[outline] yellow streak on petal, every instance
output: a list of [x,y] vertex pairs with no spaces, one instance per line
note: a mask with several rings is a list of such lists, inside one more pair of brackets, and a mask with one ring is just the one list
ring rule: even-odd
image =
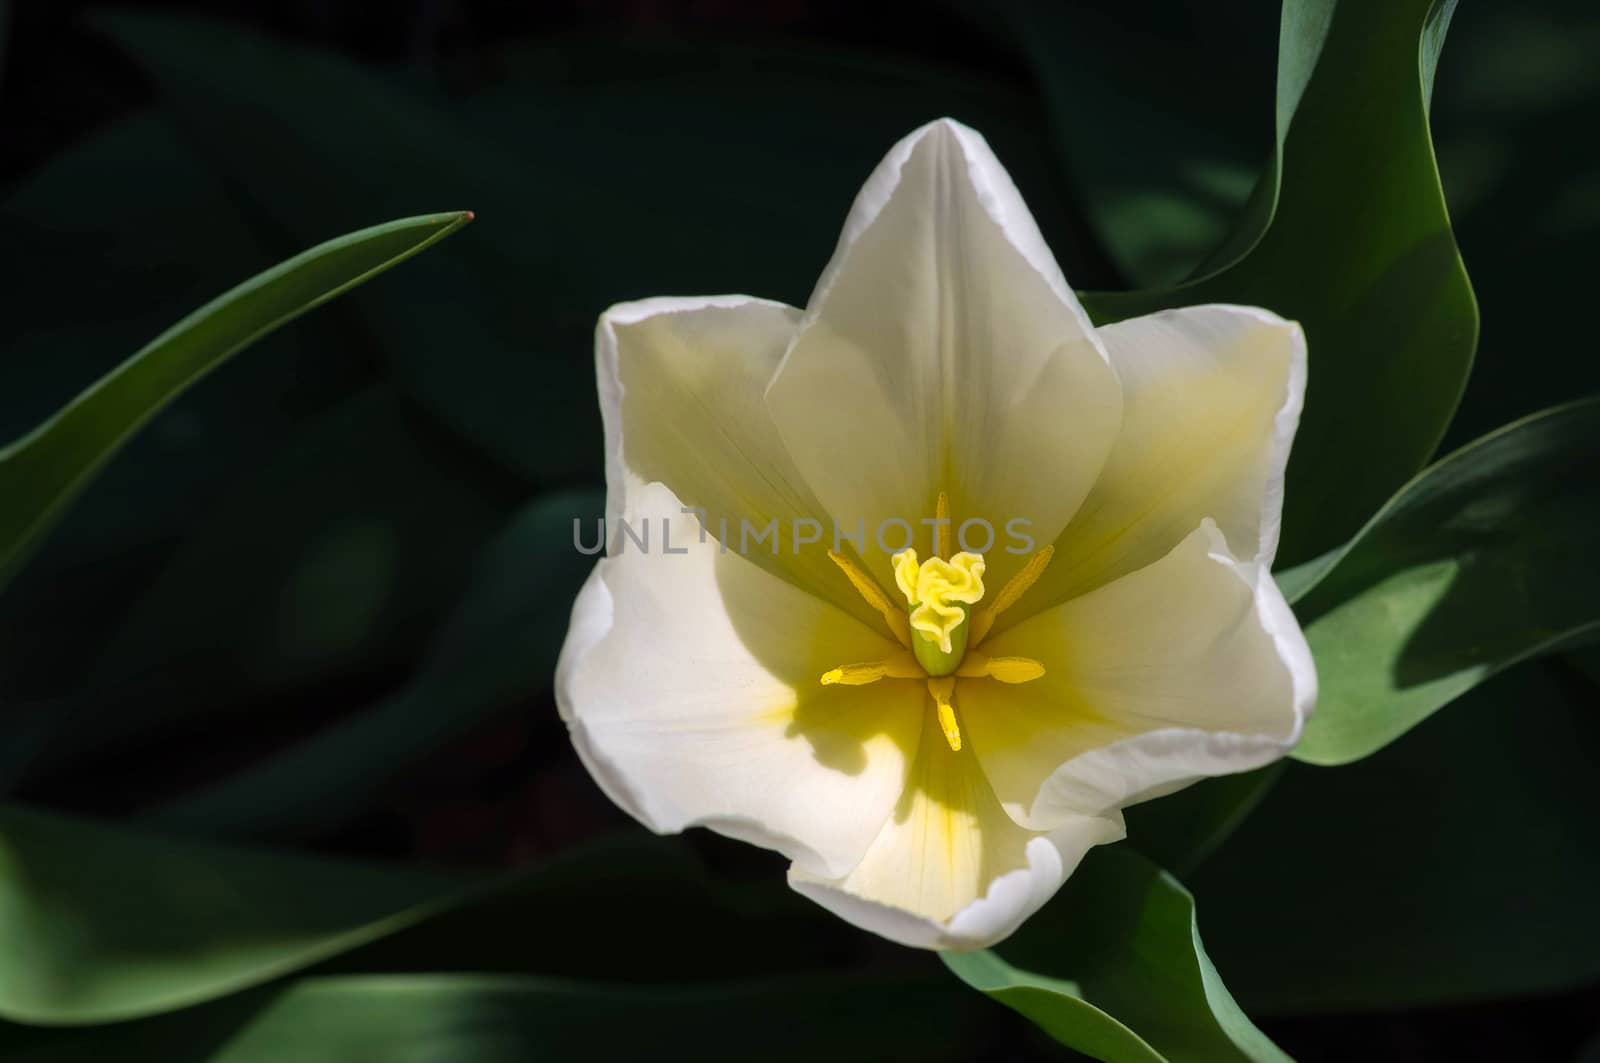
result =
[[1020,827],[1005,813],[978,758],[951,753],[942,746],[937,714],[927,710],[920,721],[921,735],[902,795],[879,835],[854,869],[834,884],[849,894],[943,922],[989,892],[994,881],[1005,873],[1029,866],[1026,848],[1033,833]]
[[1017,602],[1040,578],[1053,557],[1054,547],[1047,545],[1033,556],[1021,571],[1012,577],[988,606],[974,615],[970,643],[975,646],[988,634],[999,614]]
[[875,581],[858,567],[853,561],[836,551],[830,550],[828,555],[843,572],[857,591],[870,606],[882,615],[895,637],[905,646],[910,646],[910,633],[907,615],[892,602]]
[[948,494],[942,490],[938,496],[936,507],[936,520],[934,536],[934,553],[940,558],[948,560],[951,556],[952,531],[950,525],[950,512]]
[[794,721],[799,702],[790,700],[778,704],[767,710],[757,713],[754,718],[755,723],[776,728],[786,726]]

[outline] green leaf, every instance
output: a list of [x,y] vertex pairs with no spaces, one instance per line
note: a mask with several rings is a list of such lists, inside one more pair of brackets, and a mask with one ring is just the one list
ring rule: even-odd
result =
[[46,1025],[114,1021],[189,1005],[253,985],[384,935],[423,916],[421,905],[462,888],[470,879],[395,867],[363,866],[276,854],[196,846],[11,807],[0,807],[0,978],[0,1019]]
[[1593,470],[1600,467],[1600,398],[1591,398],[1526,418],[1463,448],[1427,469],[1397,494],[1348,545],[1293,581],[1300,596],[1295,606],[1317,663],[1320,680],[1319,704],[1293,756],[1322,765],[1349,763],[1380,749],[1489,676],[1521,660],[1600,636],[1600,495],[1593,490]]
[[220,782],[148,811],[143,818],[154,825],[188,834],[286,834],[322,829],[353,811],[394,776],[447,741],[533,691],[548,688],[573,598],[594,561],[574,549],[573,521],[601,514],[604,498],[595,492],[557,493],[530,503],[510,520],[480,560],[470,586],[436,638],[415,677],[398,693],[318,733],[312,738]]
[[[1153,1063],[1165,1060],[1288,1060],[1238,1009],[1206,954],[1199,937],[1193,898],[1176,880],[1134,852],[1118,847],[1093,851],[1054,900],[1001,949],[1012,962],[988,950],[941,954],[947,966],[966,982],[1027,1017],[1059,1042],[1110,1063]],[[1070,977],[1071,981],[1025,969],[1023,965],[1044,967]]]
[[1188,882],[1203,905],[1210,949],[1241,1004],[1253,1015],[1336,1014],[1433,1006],[1573,989],[1600,979],[1600,906],[1595,905],[1595,884],[1600,882],[1600,847],[1593,843],[1600,802],[1593,769],[1600,752],[1596,686],[1559,659],[1527,663],[1488,682],[1402,742],[1336,771],[1291,763],[1271,796]]
[[[213,1063],[343,1063],[379,1059],[387,1063],[516,1063],[536,1059],[637,1060],[645,1057],[712,1061],[795,1060],[874,1061],[888,1059],[960,1061],[974,1058],[978,1014],[948,982],[831,976],[754,980],[733,984],[644,988],[524,976],[425,974],[310,978],[276,991],[127,1026],[63,1033],[35,1033],[6,1056],[15,1063],[84,1063],[106,1059],[205,1059]],[[187,1056],[196,1044],[216,1046],[201,1057]]]
[[1380,503],[1429,459],[1445,430],[1467,379],[1477,338],[1477,310],[1446,211],[1429,135],[1427,107],[1434,62],[1454,0],[1285,0],[1279,54],[1276,149],[1233,238],[1212,257],[1218,271],[1170,289],[1090,295],[1085,303],[1098,321],[1117,320],[1176,306],[1220,302],[1260,305],[1303,323],[1310,352],[1309,391],[1287,474],[1281,561],[1302,562],[1347,538]]
[[1059,1042],[1096,1059],[1120,1063],[1163,1063],[1167,1059],[1127,1026],[1083,999],[1078,983],[1045,977],[1015,968],[987,949],[975,952],[941,954],[947,966],[967,984],[1026,1017]]
[[327,300],[408,258],[466,224],[471,214],[453,213],[404,219],[340,237],[307,251],[229,291],[172,327],[30,434],[0,450],[0,539],[0,586],[6,583],[88,480],[124,442],[184,390],[253,341]]

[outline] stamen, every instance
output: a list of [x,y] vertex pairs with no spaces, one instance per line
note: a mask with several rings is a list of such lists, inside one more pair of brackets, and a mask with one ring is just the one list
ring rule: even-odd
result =
[[895,606],[875,581],[858,567],[853,561],[836,551],[830,550],[828,556],[844,573],[857,591],[869,605],[883,616],[891,631],[902,645],[911,646],[908,616],[905,611]]
[[1017,602],[1040,578],[1053,557],[1053,546],[1046,546],[1032,557],[1020,572],[1014,575],[988,606],[973,615],[970,645],[976,646],[989,632],[999,614]]
[[928,689],[936,703],[938,720],[950,749],[954,752],[962,749],[962,740],[958,722],[955,715],[953,700],[955,681],[954,676],[928,679]]
[[884,678],[921,678],[926,674],[910,652],[896,654],[882,661],[845,664],[830,670],[821,677],[821,685],[866,685]]
[[936,518],[934,534],[934,553],[941,558],[949,561],[952,555],[951,547],[952,533],[950,518],[949,498],[946,492],[941,491],[938,496],[936,507]]
[[955,675],[965,678],[992,678],[1004,683],[1013,684],[1029,682],[1042,677],[1046,673],[1043,664],[1035,659],[1017,656],[988,657],[969,649]]

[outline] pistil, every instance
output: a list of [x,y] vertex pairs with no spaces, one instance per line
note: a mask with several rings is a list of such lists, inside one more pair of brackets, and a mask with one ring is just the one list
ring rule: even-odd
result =
[[892,557],[896,581],[911,611],[912,650],[931,676],[951,675],[959,665],[967,646],[970,629],[967,621],[971,605],[982,599],[985,591],[982,579],[986,564],[980,554],[960,552],[948,560],[936,556],[920,564],[915,550],[906,550]]

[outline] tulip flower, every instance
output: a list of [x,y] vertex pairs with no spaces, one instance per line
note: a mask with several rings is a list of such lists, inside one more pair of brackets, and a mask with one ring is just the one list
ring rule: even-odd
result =
[[1053,895],[1091,847],[1124,837],[1121,809],[1205,777],[1262,767],[1293,746],[1316,699],[1316,675],[1301,631],[1272,579],[1285,468],[1307,372],[1301,329],[1259,308],[1194,306],[1096,328],[1089,321],[1008,175],[978,133],[946,119],[918,130],[892,149],[858,195],[834,254],[804,311],[750,296],[646,299],[607,310],[597,330],[598,383],[605,424],[608,548],[577,600],[557,676],[559,706],[587,770],[618,805],[659,833],[699,825],[785,854],[792,887],[853,923],[906,945],[979,948],[1003,939]]

